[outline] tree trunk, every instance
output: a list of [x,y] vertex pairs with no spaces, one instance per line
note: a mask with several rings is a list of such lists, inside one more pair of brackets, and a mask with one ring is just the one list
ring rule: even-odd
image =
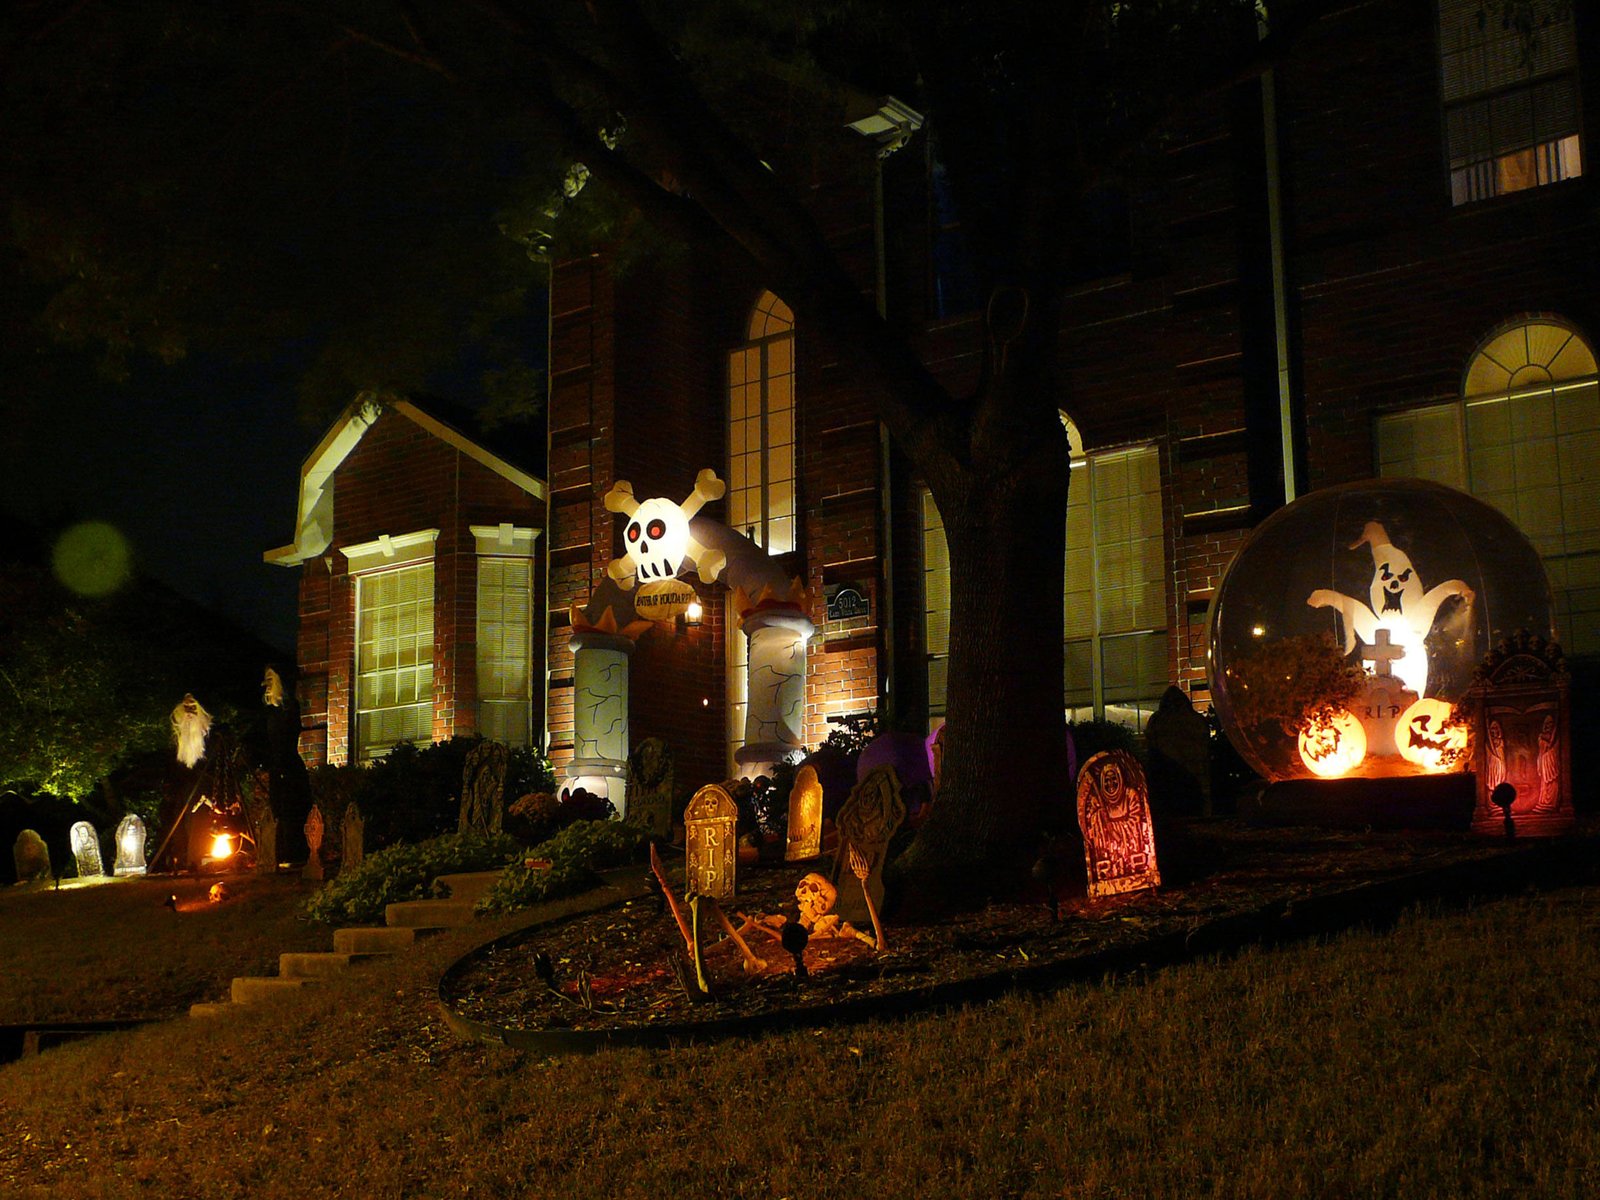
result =
[[930,481],[944,521],[950,556],[952,606],[946,730],[939,798],[909,851],[897,862],[896,882],[906,903],[919,910],[959,907],[1014,890],[1036,857],[1044,829],[1075,825],[1067,781],[1063,698],[1062,595],[1065,514],[1069,472],[1066,438],[1051,410],[1055,436],[1032,436],[1013,469],[1000,478],[980,478],[968,467],[953,484]]

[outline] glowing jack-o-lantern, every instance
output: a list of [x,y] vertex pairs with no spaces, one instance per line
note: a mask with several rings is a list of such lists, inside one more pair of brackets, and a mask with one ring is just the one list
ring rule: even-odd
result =
[[1460,759],[1466,748],[1468,735],[1465,725],[1449,725],[1453,707],[1449,702],[1435,698],[1422,698],[1409,705],[1397,720],[1395,730],[1396,745],[1402,758],[1432,774],[1451,770]]
[[1343,777],[1363,761],[1367,751],[1367,737],[1361,721],[1349,711],[1339,711],[1331,719],[1310,721],[1300,729],[1298,740],[1300,757],[1307,769],[1321,778]]

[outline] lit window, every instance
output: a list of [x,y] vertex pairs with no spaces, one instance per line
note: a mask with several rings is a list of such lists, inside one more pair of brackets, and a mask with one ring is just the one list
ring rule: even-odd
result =
[[[1063,416],[1069,435],[1072,474],[1067,511],[1063,589],[1064,661],[1063,698],[1069,720],[1105,719],[1141,730],[1168,683],[1165,554],[1158,450],[1149,446],[1085,454],[1076,427]],[[936,725],[944,717],[950,628],[950,578],[948,549],[943,524],[930,493],[923,491],[924,603],[930,722]]]
[[747,343],[731,352],[729,360],[727,523],[775,555],[791,552],[796,547],[795,416],[795,343],[792,311],[770,291],[759,299],[748,320]]
[[1498,6],[1475,0],[1440,0],[1441,73],[1453,204],[1459,205],[1580,176],[1583,168],[1579,132],[1579,89],[1572,5],[1554,0],[1534,0],[1532,33],[1521,32],[1503,20]]
[[356,754],[358,761],[380,757],[401,742],[431,742],[433,729],[433,665],[434,565],[431,559],[419,564],[361,574],[356,579],[357,627]]
[[478,563],[477,614],[477,647],[478,731],[486,738],[515,747],[530,744],[532,716],[531,668],[532,562],[531,558],[480,557]]
[[1513,519],[1542,555],[1552,585],[1558,634],[1568,653],[1600,652],[1600,485],[1593,467],[1600,459],[1600,387],[1594,354],[1585,341],[1565,325],[1550,321],[1520,322],[1490,337],[1474,356],[1464,378],[1462,401],[1382,415],[1376,423],[1379,474],[1426,478],[1464,488]]

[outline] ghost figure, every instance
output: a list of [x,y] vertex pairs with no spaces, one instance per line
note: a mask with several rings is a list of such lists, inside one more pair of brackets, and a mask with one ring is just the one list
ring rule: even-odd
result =
[[177,760],[186,767],[191,768],[204,756],[206,741],[212,725],[212,717],[190,693],[186,693],[182,701],[172,711],[170,718],[173,739],[177,749]]
[[727,487],[709,467],[698,474],[694,491],[682,506],[663,497],[636,500],[629,481],[618,480],[604,498],[605,508],[630,517],[625,531],[626,557],[613,560],[607,569],[612,579],[628,591],[634,582],[623,582],[631,576],[635,582],[675,579],[685,561],[692,561],[701,580],[712,583],[726,562],[724,553],[702,546],[689,530],[689,521],[706,502],[721,498]]
[[1369,594],[1370,606],[1330,589],[1315,589],[1306,601],[1309,606],[1332,608],[1342,619],[1343,649],[1347,655],[1355,648],[1357,638],[1367,645],[1377,645],[1379,632],[1387,630],[1389,644],[1401,650],[1390,669],[1406,688],[1421,696],[1427,695],[1428,667],[1425,642],[1442,603],[1454,595],[1470,606],[1475,592],[1463,581],[1455,578],[1426,591],[1408,555],[1393,545],[1381,522],[1370,521],[1350,549],[1370,546],[1375,568]]

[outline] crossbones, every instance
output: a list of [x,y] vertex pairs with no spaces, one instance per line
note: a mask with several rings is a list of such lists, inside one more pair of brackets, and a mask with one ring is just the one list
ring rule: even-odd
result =
[[638,501],[628,480],[618,480],[603,498],[608,511],[623,513],[630,519],[625,531],[626,555],[608,565],[608,575],[626,590],[631,590],[635,582],[675,579],[685,561],[692,561],[700,578],[709,583],[716,579],[727,559],[723,552],[704,547],[690,532],[689,521],[705,503],[723,497],[727,487],[710,468],[699,471],[693,493],[681,506],[661,496]]

